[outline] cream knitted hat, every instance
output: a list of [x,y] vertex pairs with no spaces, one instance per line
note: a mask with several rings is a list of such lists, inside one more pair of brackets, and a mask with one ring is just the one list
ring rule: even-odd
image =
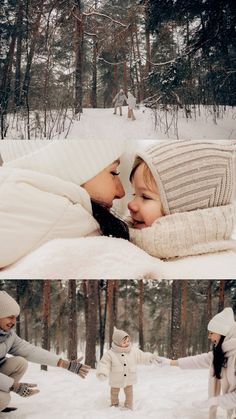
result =
[[113,332],[112,341],[118,346],[122,345],[121,344],[122,339],[126,337],[127,336],[129,336],[128,333],[122,330],[118,329],[115,326]]
[[146,163],[152,172],[158,188],[165,215],[181,212],[226,205],[232,201],[234,177],[233,162],[233,153],[234,149],[233,145],[225,145],[220,142],[219,143],[202,140],[179,140],[175,141],[167,141],[163,144],[158,143],[149,147],[143,152],[137,153]]
[[33,170],[59,177],[64,180],[72,182],[81,185],[95,176],[114,161],[120,158],[124,151],[124,141],[120,140],[106,140],[5,140],[0,142],[0,152],[3,162],[3,167],[9,167]]
[[234,315],[232,308],[228,307],[213,317],[208,324],[207,328],[209,332],[217,333],[223,336],[226,336],[229,331],[230,331],[231,327],[235,324]]
[[13,315],[18,316],[20,312],[20,308],[18,304],[8,293],[4,291],[0,291],[0,318],[3,318],[8,317]]

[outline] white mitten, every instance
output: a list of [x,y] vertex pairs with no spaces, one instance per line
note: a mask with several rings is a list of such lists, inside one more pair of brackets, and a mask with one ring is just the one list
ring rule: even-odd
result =
[[157,356],[158,355],[153,355],[155,358],[154,362],[160,367],[169,366],[170,366],[171,360],[171,359],[163,357]]
[[103,374],[100,374],[98,375],[97,376],[100,381],[105,381],[107,378],[107,376]]
[[202,400],[194,401],[192,403],[193,407],[197,408],[198,409],[208,409],[212,407],[217,406],[219,405],[217,397],[210,397],[210,398],[206,400]]

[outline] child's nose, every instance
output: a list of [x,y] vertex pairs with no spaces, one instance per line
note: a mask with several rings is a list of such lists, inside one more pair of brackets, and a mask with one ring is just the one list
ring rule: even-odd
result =
[[130,201],[129,200],[127,207],[128,205],[128,209],[133,212],[137,212],[138,210],[138,206],[134,199]]

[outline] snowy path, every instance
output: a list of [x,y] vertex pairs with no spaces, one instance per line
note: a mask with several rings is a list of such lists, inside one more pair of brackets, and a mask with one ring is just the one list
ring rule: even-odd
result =
[[[88,139],[109,138],[133,140],[148,139],[177,139],[173,129],[170,129],[168,136],[165,132],[164,124],[161,129],[159,125],[155,131],[154,116],[152,110],[142,107],[135,111],[136,120],[132,121],[127,118],[127,107],[123,107],[123,116],[113,115],[113,109],[84,109],[80,121],[74,123],[69,133],[68,138],[75,139],[75,138]],[[193,118],[188,120],[183,117],[183,113],[180,109],[178,119],[178,135],[180,139],[232,139],[236,138],[236,110],[228,109],[223,119],[219,119],[215,125],[212,116],[207,110],[202,110],[202,115],[196,120]],[[163,124],[165,119],[163,114],[162,118]]]
[[[63,370],[49,367],[49,372],[41,371],[39,365],[31,364],[23,381],[37,382],[41,392],[33,397],[25,399],[13,394],[11,404],[18,407],[18,411],[7,414],[0,414],[0,418],[11,419],[124,419],[137,419],[207,419],[207,411],[198,411],[192,407],[192,401],[206,399],[207,393],[208,370],[187,370],[183,371],[178,368],[170,367],[159,368],[154,365],[149,367],[139,366],[138,371],[138,382],[134,387],[134,411],[130,411],[109,407],[109,387],[107,382],[98,382],[95,373],[93,369],[85,381]],[[225,412],[219,408],[218,419],[226,418]],[[121,403],[123,400],[123,391],[120,395]]]

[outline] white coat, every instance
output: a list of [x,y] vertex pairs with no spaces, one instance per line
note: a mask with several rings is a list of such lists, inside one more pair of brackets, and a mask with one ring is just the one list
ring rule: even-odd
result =
[[56,238],[72,238],[99,235],[99,225],[93,217],[90,198],[86,190],[72,182],[63,180],[58,177],[31,170],[18,168],[9,168],[1,167],[0,172],[0,245],[1,250],[0,255],[0,268],[5,267],[15,262],[44,243]]
[[135,384],[137,381],[137,364],[150,364],[154,362],[154,358],[153,354],[148,352],[144,352],[137,348],[131,347],[130,352],[125,352],[126,347],[123,353],[121,347],[119,352],[112,348],[107,352],[103,356],[99,362],[97,368],[97,372],[96,374],[99,379],[99,375],[103,375],[109,378],[109,383],[111,387],[122,388],[131,385]]
[[[221,380],[216,379],[213,375],[213,353],[211,352],[179,359],[178,360],[179,367],[185,369],[194,369],[209,368],[209,397],[217,396],[218,402],[220,407],[227,410],[228,418],[231,418],[232,413],[236,411],[236,377],[235,373],[236,367],[236,325],[234,325],[226,337],[222,345],[222,348],[227,358],[227,363],[226,368],[222,368],[221,376],[222,376]],[[216,417],[216,409],[212,408],[209,412],[209,419],[212,419]],[[220,392],[224,394],[219,395]]]

